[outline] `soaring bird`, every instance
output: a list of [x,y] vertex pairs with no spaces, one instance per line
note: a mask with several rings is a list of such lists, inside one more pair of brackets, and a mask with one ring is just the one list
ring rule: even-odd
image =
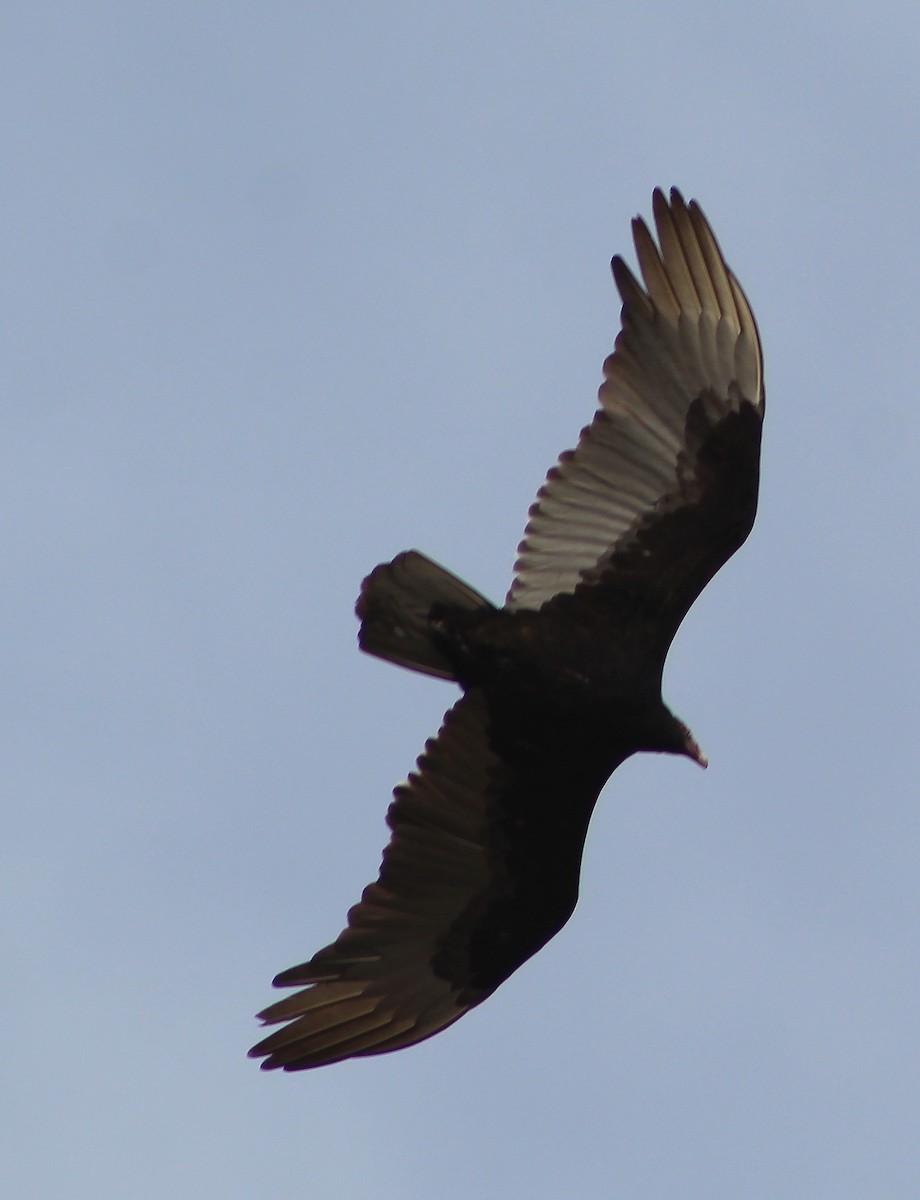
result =
[[637,751],[676,753],[708,765],[692,734],[661,700],[662,672],[671,641],[696,596],[748,536],[755,518],[764,399],[761,344],[751,308],[697,203],[656,189],[652,203],[658,242],[640,217],[631,224],[642,282],[617,255],[611,269],[622,301],[621,328],[604,368],[598,409],[576,443],[550,471],[531,508],[504,606],[498,608],[460,579],[413,549],[378,567],[364,580],[357,604],[362,649],[385,660],[459,684],[462,692],[406,781],[396,787],[387,818],[391,833],[377,880],[367,887],[338,938],[305,963],[278,974],[275,986],[301,988],[258,1014],[267,1025],[282,1025],[249,1051],[266,1068],[302,1069],[408,1047],[444,1029],[483,1000],[563,927],[575,908],[584,842],[594,805],[611,772]]

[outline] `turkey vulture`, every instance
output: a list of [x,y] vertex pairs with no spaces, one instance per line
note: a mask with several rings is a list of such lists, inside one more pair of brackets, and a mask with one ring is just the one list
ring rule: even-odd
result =
[[637,750],[680,754],[707,765],[688,728],[662,703],[661,680],[669,645],[694,599],[751,531],[756,509],[764,400],[761,347],[754,316],[697,203],[656,190],[652,198],[658,244],[641,218],[632,222],[642,284],[618,256],[611,266],[622,301],[621,330],[605,365],[597,412],[573,451],[564,452],[537,494],[516,559],[513,582],[501,609],[418,551],[404,552],[366,577],[357,604],[361,648],[375,656],[459,684],[463,692],[407,780],[396,788],[387,819],[392,833],[377,881],[367,886],[336,941],[274,979],[275,986],[302,988],[259,1013],[265,1024],[284,1024],[249,1051],[264,1067],[297,1070],[399,1049],[438,1033],[484,999],[561,929],[575,908],[585,836],[598,795],[613,771]]

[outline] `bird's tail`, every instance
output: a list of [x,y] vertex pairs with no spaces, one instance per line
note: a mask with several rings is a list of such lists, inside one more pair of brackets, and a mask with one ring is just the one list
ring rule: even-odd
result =
[[378,565],[363,582],[355,610],[360,620],[359,644],[366,652],[416,671],[446,679],[454,679],[454,670],[439,647],[432,619],[432,608],[441,605],[468,611],[491,606],[489,601],[450,572],[415,550],[399,554],[391,562]]

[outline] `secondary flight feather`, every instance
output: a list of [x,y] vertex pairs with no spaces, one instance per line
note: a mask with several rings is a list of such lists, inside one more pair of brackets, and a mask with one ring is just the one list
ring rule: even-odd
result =
[[707,762],[688,729],[665,705],[660,694],[664,662],[674,634],[697,595],[749,534],[756,512],[764,394],[761,344],[751,309],[697,203],[656,190],[652,200],[657,240],[641,218],[632,223],[641,282],[618,256],[611,266],[622,301],[621,328],[607,361],[594,420],[550,471],[532,506],[504,607],[499,607],[418,551],[407,551],[365,578],[357,605],[362,649],[385,660],[459,684],[463,692],[405,783],[397,786],[387,817],[391,833],[377,881],[368,885],[338,938],[307,961],[276,976],[274,985],[301,989],[258,1014],[266,1024],[281,1025],[249,1052],[267,1068],[301,1069],[410,1046],[447,1027],[490,994],[564,925],[575,907],[585,837],[596,799],[615,768],[637,751],[669,752]]

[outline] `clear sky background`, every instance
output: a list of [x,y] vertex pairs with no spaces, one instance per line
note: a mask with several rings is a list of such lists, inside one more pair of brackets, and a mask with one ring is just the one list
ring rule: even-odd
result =
[[[0,842],[1,1194],[13,1198],[551,1198],[864,1200],[915,1195],[920,1175],[920,800],[918,796],[917,567],[920,19],[913,4],[339,3],[11,3],[0,11],[0,227],[2,304]],[[580,906],[566,930],[479,1009],[422,1047],[297,1075],[263,1074],[246,1057],[272,976],[330,941],[380,862],[389,799],[455,692],[358,654],[352,608],[361,578],[378,562],[415,545],[500,599],[528,507],[548,467],[590,418],[619,311],[607,265],[657,183],[699,198],[757,312],[766,352],[768,406],[760,514],[752,538],[693,608],[668,661],[665,695],[711,757],[710,771],[652,755],[631,760],[607,786],[589,836]]]

